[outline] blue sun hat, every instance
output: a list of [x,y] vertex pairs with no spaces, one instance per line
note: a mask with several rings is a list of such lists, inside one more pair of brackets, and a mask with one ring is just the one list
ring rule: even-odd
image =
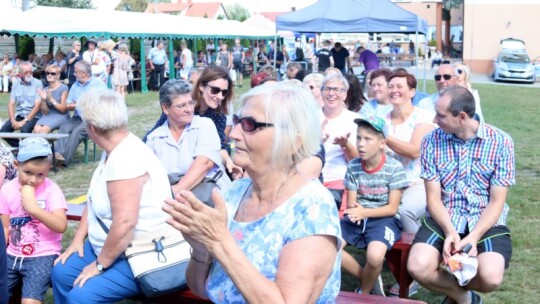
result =
[[368,115],[370,116],[366,116],[359,118],[355,119],[354,122],[358,125],[363,122],[367,123],[371,126],[377,131],[383,134],[383,135],[386,139],[385,120],[375,115]]
[[24,162],[31,159],[38,157],[45,157],[53,154],[52,153],[49,143],[44,139],[40,137],[30,137],[20,141],[18,150],[17,159],[20,162]]

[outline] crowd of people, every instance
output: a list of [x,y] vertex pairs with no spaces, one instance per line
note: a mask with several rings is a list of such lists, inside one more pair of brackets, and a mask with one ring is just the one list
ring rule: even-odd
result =
[[[360,280],[356,292],[398,295],[400,286],[396,284],[386,292],[380,275],[386,254],[404,232],[416,234],[407,266],[414,281],[409,288],[411,296],[421,286],[446,296],[445,303],[483,303],[479,292],[493,292],[501,283],[512,254],[510,232],[506,225],[508,188],[515,183],[513,140],[506,133],[484,122],[478,92],[470,87],[468,66],[441,64],[434,75],[437,91],[432,96],[418,90],[416,78],[404,69],[391,70],[367,65],[365,87],[350,72],[349,52],[338,43],[329,51],[330,41],[324,41],[321,50],[302,56],[318,56],[319,73],[309,73],[303,65],[289,59],[285,48],[273,68],[272,56],[260,55],[263,65],[251,80],[252,89],[239,98],[236,109],[232,109],[235,86],[241,86],[242,63],[247,56],[238,38],[230,53],[225,43],[198,53],[196,59],[182,41],[176,77],[165,81],[163,74],[168,60],[161,41],[148,53],[152,82],[159,90],[159,102],[162,114],[141,140],[129,131],[124,90],[107,90],[100,53],[80,53],[80,43],[75,43],[66,64],[72,64],[74,80],[68,87],[59,80],[60,66],[46,66],[46,88],[34,78],[30,62],[21,62],[9,105],[9,118],[1,131],[48,132],[55,129],[70,135],[58,142],[56,158],[68,166],[79,143],[87,136],[105,151],[90,181],[85,212],[70,245],[61,253],[61,236],[66,227],[66,204],[61,189],[47,178],[52,153],[47,142],[38,137],[21,141],[16,159],[5,146],[0,146],[0,216],[2,223],[0,246],[7,245],[7,257],[0,254],[0,267],[8,268],[7,277],[0,276],[0,294],[11,294],[14,286],[22,282],[22,299],[41,301],[51,282],[56,303],[114,302],[142,293],[123,255],[136,232],[167,224],[177,229],[192,248],[186,276],[191,292],[215,302],[285,302],[332,303],[339,294],[342,268]],[[478,272],[464,287],[439,267],[460,251],[471,245],[469,255],[478,257]],[[222,173],[212,194],[213,208],[190,192],[205,179]],[[126,45],[120,44],[114,62],[114,70],[129,70],[130,58]],[[343,248],[348,244],[365,250],[366,262],[363,266]],[[123,87],[124,77],[113,76],[114,83]],[[359,47],[361,60],[368,56],[365,48]],[[88,50],[98,44],[89,40]]]

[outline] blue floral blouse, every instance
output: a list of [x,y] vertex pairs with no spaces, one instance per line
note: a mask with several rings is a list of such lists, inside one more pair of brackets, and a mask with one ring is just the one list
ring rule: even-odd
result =
[[[313,235],[327,235],[336,236],[338,249],[341,235],[338,213],[334,200],[328,190],[317,180],[313,180],[302,188],[286,202],[264,217],[254,222],[238,222],[234,220],[242,198],[251,184],[251,179],[236,180],[225,194],[229,218],[228,223],[229,229],[236,241],[253,265],[268,279],[275,280],[280,252],[286,244],[301,238]],[[209,297],[214,303],[245,303],[245,300],[231,279],[218,262],[214,262],[208,277],[206,289]],[[334,263],[331,275],[327,281],[319,298],[316,303],[334,303],[340,289],[341,276],[340,271],[342,255],[338,254]]]

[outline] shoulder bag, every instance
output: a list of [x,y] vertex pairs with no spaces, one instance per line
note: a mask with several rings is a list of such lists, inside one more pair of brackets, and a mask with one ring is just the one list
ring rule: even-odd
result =
[[[190,190],[197,198],[205,204],[211,207],[214,207],[214,203],[212,199],[212,190],[217,187],[219,190],[219,186],[217,184],[218,180],[222,177],[224,171],[220,170],[215,173],[215,175],[210,178],[206,177],[197,185]],[[174,185],[180,181],[184,174],[174,173],[169,173],[168,176],[170,185]],[[173,193],[173,197],[176,195]]]
[[[125,251],[125,256],[137,283],[146,297],[154,297],[187,288],[187,283],[185,274],[190,260],[190,245],[184,239],[181,233],[170,225],[165,223],[152,230],[135,232],[132,241]],[[105,225],[100,218],[95,215],[102,229],[108,234],[109,230]]]

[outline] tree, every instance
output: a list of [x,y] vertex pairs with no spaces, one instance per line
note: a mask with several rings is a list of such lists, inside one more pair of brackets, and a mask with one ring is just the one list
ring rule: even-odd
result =
[[90,9],[94,8],[92,4],[92,0],[36,0],[33,2],[37,5],[41,6],[62,7],[74,8],[83,9]]
[[447,55],[451,55],[452,51],[452,47],[450,39],[451,11],[451,9],[455,8],[459,8],[462,4],[464,0],[443,0],[442,14],[442,18],[445,22],[445,44],[446,42],[448,48]]
[[[153,6],[154,0],[121,0],[120,2],[115,9],[116,10],[124,11],[139,12],[144,12],[148,6],[148,4],[152,4]],[[172,1],[170,0],[158,0],[155,2],[160,3],[169,3]]]
[[230,20],[236,20],[242,22],[249,18],[250,16],[250,12],[245,8],[237,3],[236,3],[232,5],[228,5],[226,8],[227,15]]

